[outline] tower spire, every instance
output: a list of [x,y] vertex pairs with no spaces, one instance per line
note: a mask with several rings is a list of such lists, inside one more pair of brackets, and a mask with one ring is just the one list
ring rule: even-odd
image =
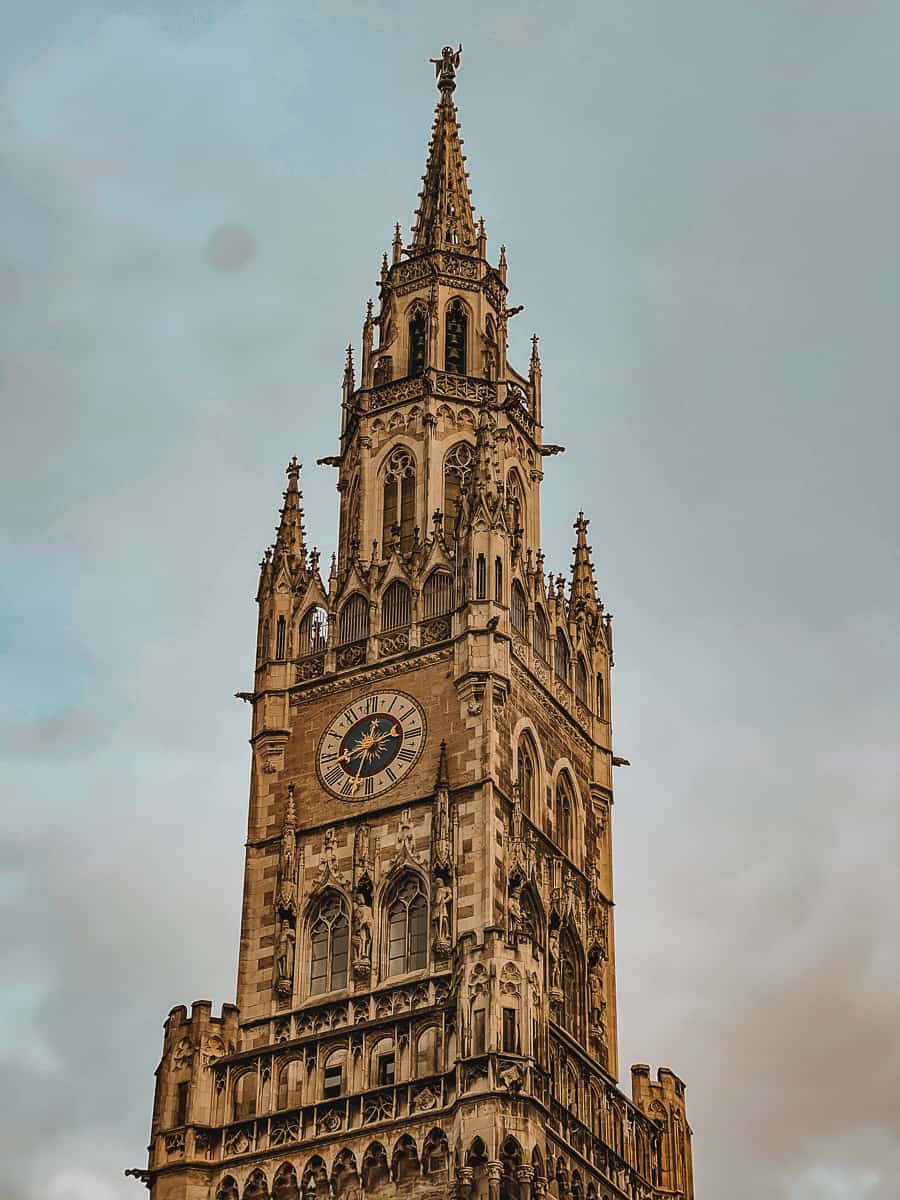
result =
[[299,489],[299,478],[301,465],[294,455],[286,469],[288,480],[287,490],[283,494],[284,504],[280,511],[280,519],[276,535],[275,548],[276,553],[284,554],[303,560],[306,554],[302,505],[301,507],[302,494]]
[[440,95],[435,114],[419,205],[413,230],[412,247],[417,252],[447,248],[470,254],[476,251],[478,242],[458,122],[453,96],[462,48],[461,44],[456,51],[444,46],[440,58],[429,60],[435,65],[437,84]]
[[583,512],[579,512],[574,527],[576,531],[576,544],[574,548],[574,557],[571,572],[570,598],[574,612],[588,610],[596,613],[598,606],[591,553],[591,549],[587,541],[587,527],[589,522],[584,516]]

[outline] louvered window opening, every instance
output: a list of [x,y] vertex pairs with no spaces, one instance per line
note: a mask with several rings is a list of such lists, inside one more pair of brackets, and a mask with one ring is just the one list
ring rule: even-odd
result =
[[485,555],[478,555],[476,561],[476,591],[475,598],[479,600],[487,598],[487,572]]
[[302,657],[324,652],[327,641],[327,628],[328,624],[326,610],[320,606],[314,606],[305,614],[300,623],[298,634],[298,656]]
[[568,684],[569,676],[569,665],[570,657],[568,644],[565,635],[558,627],[556,631],[554,654],[554,670],[557,677],[561,682]]
[[423,589],[422,598],[424,619],[444,615],[452,611],[454,602],[454,588],[452,575],[445,571],[435,571],[427,579]]
[[422,310],[418,310],[413,316],[408,326],[409,340],[408,373],[411,377],[423,374],[425,368],[426,348],[426,316]]
[[447,309],[445,331],[445,370],[452,373],[466,374],[466,362],[468,319],[465,307],[460,300],[454,300]]
[[362,595],[355,595],[349,599],[341,610],[339,622],[339,638],[342,645],[367,638],[369,634],[369,603]]
[[277,660],[284,660],[286,651],[286,622],[284,616],[279,616],[277,621],[276,632],[276,651],[275,656]]
[[587,705],[588,674],[583,658],[579,655],[576,665],[576,697],[582,703]]
[[549,629],[546,618],[541,610],[537,609],[535,615],[534,640],[534,648],[536,653],[544,662],[548,662],[549,634]]
[[406,584],[398,580],[391,583],[384,593],[382,604],[382,615],[381,626],[383,632],[406,627],[411,623],[411,591]]
[[382,553],[386,554],[399,535],[399,546],[401,554],[407,554],[412,550],[415,538],[415,495],[416,481],[414,463],[409,451],[399,446],[390,456],[386,470],[383,494]]
[[524,636],[527,636],[527,603],[525,593],[518,581],[514,581],[512,588],[511,605],[511,621],[513,629]]

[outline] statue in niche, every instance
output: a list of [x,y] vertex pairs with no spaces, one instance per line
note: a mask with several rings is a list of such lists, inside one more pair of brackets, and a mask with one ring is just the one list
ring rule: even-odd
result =
[[353,959],[356,966],[370,967],[374,925],[374,919],[372,909],[366,896],[361,893],[357,893],[354,903]]
[[599,1028],[602,1024],[603,1015],[605,1008],[603,970],[603,960],[598,956],[589,970],[590,1014],[590,1024]]
[[433,922],[435,934],[435,949],[448,950],[450,946],[450,906],[452,899],[452,890],[446,881],[438,877],[436,881],[433,896]]
[[370,832],[368,824],[364,824],[357,829],[356,840],[356,864],[360,871],[364,871],[368,868],[370,849]]
[[524,933],[524,919],[519,886],[515,886],[510,889],[508,900],[508,935],[511,943],[516,944]]
[[551,989],[560,990],[560,935],[558,929],[553,928],[549,931],[548,938],[549,972]]
[[279,991],[290,991],[293,985],[294,963],[296,936],[289,920],[284,918],[278,935],[276,949],[277,987]]

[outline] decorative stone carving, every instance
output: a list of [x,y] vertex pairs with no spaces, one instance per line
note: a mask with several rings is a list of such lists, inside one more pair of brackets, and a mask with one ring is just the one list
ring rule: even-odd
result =
[[413,1107],[415,1111],[429,1111],[437,1106],[439,1102],[439,1096],[432,1088],[427,1085],[415,1093],[413,1100]]
[[447,957],[451,949],[451,920],[450,913],[453,894],[452,890],[444,880],[438,877],[435,882],[432,901],[433,948],[436,956],[442,958]]
[[277,937],[275,958],[276,974],[275,989],[281,995],[290,995],[293,990],[294,964],[296,936],[289,919],[285,916],[282,920],[280,929]]
[[298,1117],[288,1117],[273,1120],[270,1127],[269,1142],[271,1146],[281,1146],[301,1141],[301,1125]]
[[368,979],[371,973],[371,957],[374,929],[374,918],[372,909],[365,894],[356,891],[354,898],[352,952],[354,976],[361,981]]
[[179,1070],[188,1065],[189,1065],[194,1053],[194,1047],[188,1038],[182,1038],[177,1044],[173,1052],[172,1059],[172,1065],[174,1070]]
[[166,1153],[171,1156],[179,1156],[184,1154],[185,1146],[185,1136],[183,1131],[176,1131],[165,1135],[164,1141]]
[[253,1125],[235,1128],[225,1139],[225,1156],[240,1155],[250,1152],[254,1147],[254,1132]]

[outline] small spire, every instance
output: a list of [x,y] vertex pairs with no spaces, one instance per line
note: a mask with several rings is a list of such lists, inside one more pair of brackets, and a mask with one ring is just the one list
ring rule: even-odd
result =
[[535,375],[540,373],[541,369],[541,364],[538,347],[539,339],[537,334],[533,333],[531,340],[532,346],[530,364],[530,373],[532,380]]
[[498,272],[504,285],[507,279],[507,268],[506,247],[503,243],[500,248],[500,252],[498,264]]
[[419,251],[447,248],[470,254],[477,250],[477,238],[459,127],[453,96],[462,47],[455,51],[450,47],[443,47],[440,59],[433,59],[440,97],[436,108],[419,205],[413,230],[412,247]]
[[384,252],[382,260],[380,278],[381,283],[384,284],[387,279],[389,271],[387,252]]
[[276,553],[289,555],[305,563],[305,530],[303,525],[302,494],[299,488],[299,480],[301,465],[294,455],[286,468],[288,486],[283,495],[284,504],[279,513],[280,519],[276,534],[275,547]]
[[593,565],[591,558],[591,549],[587,541],[587,529],[589,522],[580,511],[573,527],[576,532],[576,544],[573,550],[574,556],[571,573],[570,598],[576,613],[581,609],[596,611],[598,607]]
[[449,775],[447,749],[447,745],[446,740],[442,740],[440,744],[440,753],[435,786],[436,790],[444,790],[449,788]]
[[294,792],[294,784],[292,782],[288,784],[287,792],[288,796],[287,802],[287,806],[284,824],[285,828],[293,828],[296,824],[296,816]]
[[392,243],[392,260],[394,265],[400,263],[402,256],[403,247],[400,222],[395,224],[394,235]]

